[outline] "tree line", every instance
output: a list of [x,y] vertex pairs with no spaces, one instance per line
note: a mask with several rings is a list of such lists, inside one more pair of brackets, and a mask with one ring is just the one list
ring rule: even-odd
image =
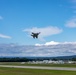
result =
[[0,57],[0,62],[25,62],[32,61],[36,61],[49,60],[57,61],[60,60],[65,60],[76,61],[76,58],[67,59],[63,59],[53,58],[48,58],[50,59],[46,58],[37,58],[33,59],[35,58],[31,59],[24,57],[10,57],[12,58],[6,57],[2,57],[1,59]]

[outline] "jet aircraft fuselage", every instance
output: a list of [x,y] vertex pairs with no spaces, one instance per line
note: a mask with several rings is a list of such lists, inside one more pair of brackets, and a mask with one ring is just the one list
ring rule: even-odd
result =
[[41,32],[37,33],[32,32],[31,36],[34,38],[38,38],[38,36],[40,33]]

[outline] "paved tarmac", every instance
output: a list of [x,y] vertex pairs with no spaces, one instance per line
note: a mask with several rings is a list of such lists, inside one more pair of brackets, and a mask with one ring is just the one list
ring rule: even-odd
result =
[[25,68],[36,69],[40,69],[53,70],[63,70],[72,71],[76,71],[76,68],[64,67],[49,67],[37,66],[19,66],[7,65],[0,65],[0,67],[4,67],[17,68]]

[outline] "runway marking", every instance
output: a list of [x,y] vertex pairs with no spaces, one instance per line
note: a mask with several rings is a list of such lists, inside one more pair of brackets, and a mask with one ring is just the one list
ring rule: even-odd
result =
[[61,70],[72,71],[76,71],[76,68],[64,67],[49,67],[37,66],[18,66],[6,65],[0,65],[0,67],[4,67],[17,68],[25,68],[36,69],[40,69],[53,70]]

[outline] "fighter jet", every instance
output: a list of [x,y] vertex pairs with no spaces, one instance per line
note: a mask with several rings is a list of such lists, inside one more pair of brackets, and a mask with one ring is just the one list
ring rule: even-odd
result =
[[40,33],[41,32],[37,33],[32,32],[31,36],[35,39],[36,38],[38,38],[38,36]]

